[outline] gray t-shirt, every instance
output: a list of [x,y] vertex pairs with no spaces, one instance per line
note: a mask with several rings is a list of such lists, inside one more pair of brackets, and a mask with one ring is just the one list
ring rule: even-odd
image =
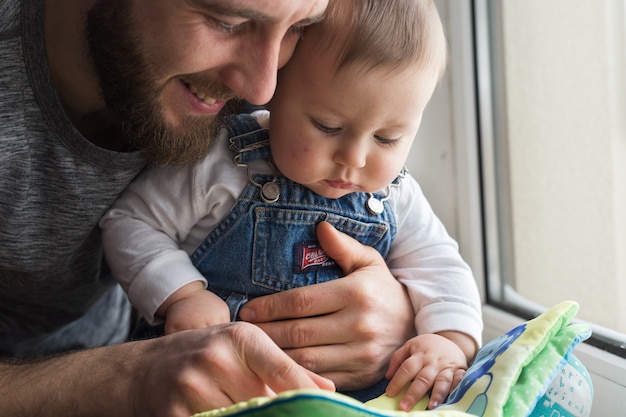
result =
[[106,296],[110,298],[114,282],[103,259],[98,220],[130,181],[142,170],[146,163],[137,153],[119,153],[97,147],[83,137],[74,127],[64,112],[55,91],[48,71],[43,34],[43,0],[0,0],[0,354],[19,354],[25,346],[40,342],[63,326],[78,319],[95,305],[104,311],[87,317],[98,323],[81,323],[80,330],[50,348],[54,350],[99,344],[93,334],[120,320],[120,312],[105,304],[119,304],[119,297],[113,302],[96,302]]

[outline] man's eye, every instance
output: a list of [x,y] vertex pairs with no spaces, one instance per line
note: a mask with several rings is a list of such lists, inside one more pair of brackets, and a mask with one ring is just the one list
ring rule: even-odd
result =
[[290,27],[289,31],[293,34],[299,36],[297,37],[301,37],[303,33],[306,26],[300,26],[294,25]]
[[241,30],[245,22],[236,23],[232,23],[212,16],[208,16],[208,19],[212,26],[218,30],[226,33],[231,35],[236,34]]

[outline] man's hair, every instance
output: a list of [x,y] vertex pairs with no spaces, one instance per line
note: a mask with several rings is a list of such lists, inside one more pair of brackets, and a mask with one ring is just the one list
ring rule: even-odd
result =
[[348,66],[356,66],[365,71],[381,67],[395,71],[400,71],[412,65],[416,64],[425,70],[432,70],[439,78],[444,71],[447,59],[447,46],[443,27],[433,0],[334,0],[329,2],[325,19],[313,28],[317,33],[317,47],[323,51],[329,49],[337,51],[337,72]]

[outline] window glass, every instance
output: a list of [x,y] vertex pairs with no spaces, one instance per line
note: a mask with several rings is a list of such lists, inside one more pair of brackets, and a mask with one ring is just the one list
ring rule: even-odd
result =
[[593,323],[596,343],[607,338],[618,353],[623,355],[626,339],[626,168],[626,2],[622,0],[515,0],[499,1],[475,0],[477,65],[485,207],[486,270],[489,301],[517,311],[534,313],[565,299],[572,299],[580,303],[579,318]]

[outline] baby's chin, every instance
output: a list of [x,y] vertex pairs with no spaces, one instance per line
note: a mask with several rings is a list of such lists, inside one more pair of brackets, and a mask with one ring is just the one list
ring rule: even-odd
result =
[[322,184],[317,183],[315,184],[302,184],[306,187],[317,194],[325,198],[332,199],[337,199],[354,192],[356,192],[359,190],[346,190],[337,188]]

